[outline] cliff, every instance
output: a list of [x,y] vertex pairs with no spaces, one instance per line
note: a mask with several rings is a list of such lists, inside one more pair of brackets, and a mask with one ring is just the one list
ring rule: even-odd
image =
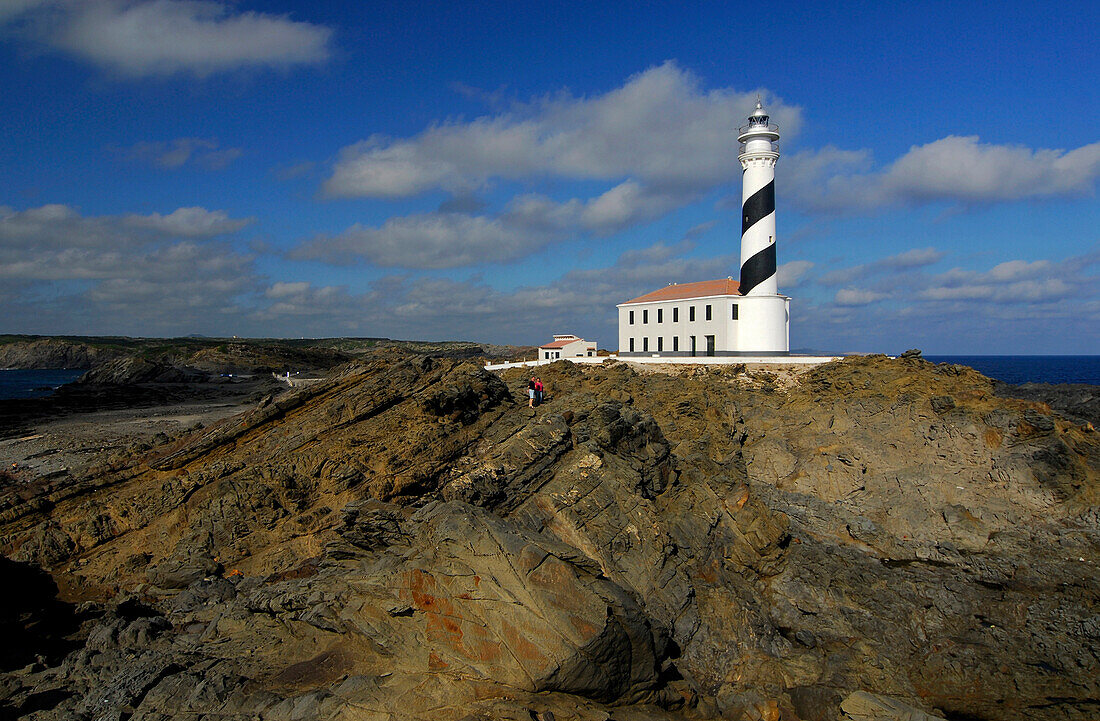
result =
[[46,338],[13,340],[9,338],[9,342],[0,343],[0,369],[88,369],[122,356],[124,352],[120,349],[94,346],[87,343],[77,342],[62,339]]
[[[506,346],[455,341],[445,342],[401,341],[382,338],[274,339],[227,339],[196,337],[176,338],[140,338],[101,336],[72,336],[56,337],[0,335],[0,369],[96,369],[116,361],[137,361],[174,367],[187,373],[238,374],[291,371],[323,371],[380,348],[400,349],[407,352],[459,359],[532,357],[537,349],[526,346]],[[107,374],[124,378],[120,382],[135,382],[117,370]],[[143,376],[136,381],[148,380]]]
[[7,573],[28,591],[0,611],[1,630],[12,639],[0,659],[0,705],[26,718],[415,719],[533,718],[620,719],[1086,719],[1100,713],[1098,492],[1100,437],[1034,401],[999,398],[989,380],[967,368],[880,357],[852,358],[788,379],[738,368],[638,374],[623,364],[584,367],[561,363],[539,369],[551,399],[539,409],[526,408],[523,373],[489,374],[475,364],[386,351],[344,368],[326,383],[269,397],[247,413],[146,451],[116,455],[77,479],[45,480],[0,491],[0,541]]

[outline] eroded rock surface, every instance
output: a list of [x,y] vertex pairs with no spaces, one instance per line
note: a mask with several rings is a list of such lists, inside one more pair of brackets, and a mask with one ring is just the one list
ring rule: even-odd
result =
[[33,483],[0,496],[2,552],[48,597],[48,615],[17,605],[0,622],[27,639],[42,631],[41,647],[4,657],[0,704],[11,715],[35,719],[456,719],[491,718],[836,720],[841,718],[1088,719],[1100,714],[1098,489],[1100,437],[1036,402],[997,398],[988,379],[959,366],[934,366],[917,357],[852,359],[813,369],[788,389],[741,368],[638,375],[624,364],[584,367],[561,363],[539,369],[551,401],[534,411],[526,406],[522,372],[493,375],[473,364],[385,351],[321,384],[270,397],[245,414],[100,467],[80,478]]

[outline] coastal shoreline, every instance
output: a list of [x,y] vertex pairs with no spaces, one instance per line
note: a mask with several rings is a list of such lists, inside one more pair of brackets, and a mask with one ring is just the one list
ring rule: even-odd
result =
[[[47,403],[35,404],[23,399],[24,404],[32,406],[36,416],[16,425],[0,427],[5,433],[0,436],[0,469],[22,482],[76,474],[103,462],[113,454],[143,445],[151,447],[188,431],[207,426],[249,409],[265,394],[259,387],[250,392],[212,395],[209,389],[191,388],[192,398],[185,389],[173,389],[173,399],[160,402],[97,409],[66,404],[51,406]],[[19,401],[7,401],[0,404],[13,407]]]

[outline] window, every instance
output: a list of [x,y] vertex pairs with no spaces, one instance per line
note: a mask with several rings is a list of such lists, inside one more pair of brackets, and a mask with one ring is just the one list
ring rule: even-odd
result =
[[643,352],[648,352],[649,348],[648,337],[644,337],[643,340]]
[[642,321],[643,324],[648,324],[648,310],[643,310]]
[[657,318],[656,322],[658,323],[662,323],[663,321],[663,309],[659,308],[657,310]]
[[630,338],[629,339],[629,352],[633,353],[635,350],[635,341],[633,337],[632,337]]
[[705,319],[708,321],[712,320],[712,307],[709,303],[705,307]]
[[694,322],[695,320],[695,307],[690,305],[689,310],[689,322]]
[[672,310],[672,322],[678,322],[678,307],[674,307]]
[[673,349],[672,347],[673,352],[678,352],[678,336],[673,336]]
[[560,351],[556,351],[558,352],[555,352],[555,358],[560,358],[561,356],[561,355]]
[[635,323],[635,315],[633,310],[632,310],[630,311],[629,312],[629,324],[632,325]]
[[738,320],[738,304],[734,303],[732,306],[732,320]]
[[657,351],[662,353],[663,349],[663,337],[658,336],[657,341]]

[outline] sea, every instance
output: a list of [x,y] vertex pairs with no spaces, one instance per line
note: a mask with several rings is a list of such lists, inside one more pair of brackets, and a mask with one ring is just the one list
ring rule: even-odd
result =
[[86,370],[62,369],[58,370],[0,370],[0,400],[7,399],[25,399],[49,396],[62,385],[74,381],[86,372]]
[[925,355],[924,359],[936,363],[948,363],[966,365],[991,378],[1012,384],[1020,384],[1029,382],[1058,384],[1069,383],[1100,385],[1100,355],[1051,356],[1029,355],[981,355],[947,356]]

